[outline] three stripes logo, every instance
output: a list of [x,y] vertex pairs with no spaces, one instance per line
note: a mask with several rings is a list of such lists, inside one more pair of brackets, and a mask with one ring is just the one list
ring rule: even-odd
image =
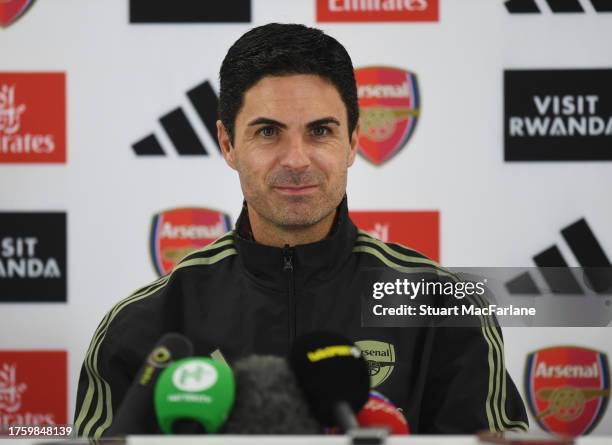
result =
[[[612,264],[585,219],[583,218],[560,230],[561,234],[578,262],[583,269],[586,284],[597,293],[609,293],[612,289]],[[533,260],[552,294],[565,294],[584,295],[585,291],[571,270],[557,245],[553,245],[533,256]],[[525,272],[507,282],[506,287],[510,294],[522,294],[541,295],[542,293],[529,272]]]
[[[178,155],[209,156],[210,146],[208,150],[201,139],[197,134],[183,109],[178,107],[163,115],[159,120],[161,125],[174,147]],[[214,142],[214,149],[220,153],[220,149],[216,134],[216,128],[218,97],[208,81],[203,82],[186,93],[198,116]],[[165,156],[166,154],[156,135],[152,133],[131,145],[137,156]]]
[[[552,13],[585,13],[589,12],[589,6],[597,13],[612,12],[612,2],[608,0],[540,0],[540,4],[546,4]],[[540,7],[537,0],[507,0],[505,3],[506,8],[509,13],[543,13],[547,12]]]
[[221,2],[216,1],[188,0],[174,0],[170,2],[166,0],[130,0],[129,9],[130,23],[140,24],[163,23],[247,23],[251,21],[251,0],[225,0]]

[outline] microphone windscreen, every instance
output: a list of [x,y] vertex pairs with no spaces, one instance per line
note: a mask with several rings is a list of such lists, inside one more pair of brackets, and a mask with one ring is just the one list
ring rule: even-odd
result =
[[152,434],[158,432],[153,405],[153,397],[155,384],[161,372],[175,361],[193,355],[193,347],[191,342],[183,335],[176,333],[166,333],[156,344],[147,357],[127,391],[114,418],[112,425],[105,431],[104,436],[121,436],[129,434]]
[[156,384],[154,397],[155,411],[161,430],[168,434],[185,434],[216,433],[225,422],[234,402],[235,390],[235,382],[231,369],[225,363],[202,357],[191,357],[176,362],[162,372]]
[[321,427],[311,415],[308,405],[286,360],[279,357],[254,355],[236,361],[232,368],[234,373],[236,384],[236,395],[233,409],[222,430],[225,434],[317,434],[321,432]]
[[357,419],[361,427],[380,427],[387,428],[390,434],[399,435],[403,435],[410,434],[408,423],[403,414],[387,399],[379,393],[371,394],[366,404],[357,414]]
[[378,391],[374,390],[371,389],[369,393],[369,399],[373,399],[372,398],[380,400],[391,403],[389,398],[388,398],[384,395]]
[[358,412],[366,403],[370,386],[370,378],[367,364],[360,349],[349,340],[339,334],[321,331],[305,335],[296,340],[290,353],[290,364],[300,386],[305,394],[315,418],[325,426],[333,426],[337,425],[336,409],[339,403],[347,403],[354,412]]

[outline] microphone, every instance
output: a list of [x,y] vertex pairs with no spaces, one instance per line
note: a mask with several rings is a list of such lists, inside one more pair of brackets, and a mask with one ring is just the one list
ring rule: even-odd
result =
[[375,391],[371,391],[369,400],[357,415],[357,419],[361,427],[380,427],[387,428],[390,434],[403,435],[410,434],[408,423],[402,413],[385,397],[381,394]]
[[343,336],[333,333],[320,331],[309,334],[296,340],[290,353],[289,363],[305,395],[314,416],[320,423],[327,427],[340,426],[345,432],[359,428],[355,415],[367,402],[370,383],[370,379],[367,364],[359,348]]
[[121,436],[131,434],[151,434],[157,432],[157,426],[153,409],[153,393],[155,384],[161,372],[175,360],[190,356],[193,352],[193,347],[190,341],[182,335],[177,333],[166,333],[157,343],[150,353],[127,391],[111,426],[105,431],[104,436]]
[[384,395],[378,391],[371,389],[369,393],[369,399],[374,398],[380,400],[386,401],[391,403],[389,398]]
[[233,367],[236,384],[236,395],[233,409],[221,432],[228,434],[316,434],[321,433],[321,427],[310,413],[308,405],[286,360],[280,357],[254,355],[238,360]]
[[176,362],[163,371],[156,384],[154,394],[154,404],[158,422],[162,431],[167,434],[212,434],[217,432],[226,420],[234,402],[235,386],[234,378],[231,369],[225,364],[205,357],[189,357]]

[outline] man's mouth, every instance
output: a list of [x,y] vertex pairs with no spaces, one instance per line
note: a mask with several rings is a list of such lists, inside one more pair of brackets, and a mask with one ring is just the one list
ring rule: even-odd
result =
[[275,186],[274,189],[280,193],[287,195],[305,195],[313,193],[318,189],[318,185],[315,184],[313,185],[285,186]]

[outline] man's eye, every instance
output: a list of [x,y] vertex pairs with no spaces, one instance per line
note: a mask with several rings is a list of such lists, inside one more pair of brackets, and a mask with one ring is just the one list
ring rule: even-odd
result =
[[270,126],[268,127],[264,127],[258,130],[258,133],[263,136],[266,137],[271,137],[276,135],[277,133],[277,129],[274,127]]
[[316,127],[312,129],[312,134],[317,137],[329,135],[331,132],[329,128],[327,127]]

